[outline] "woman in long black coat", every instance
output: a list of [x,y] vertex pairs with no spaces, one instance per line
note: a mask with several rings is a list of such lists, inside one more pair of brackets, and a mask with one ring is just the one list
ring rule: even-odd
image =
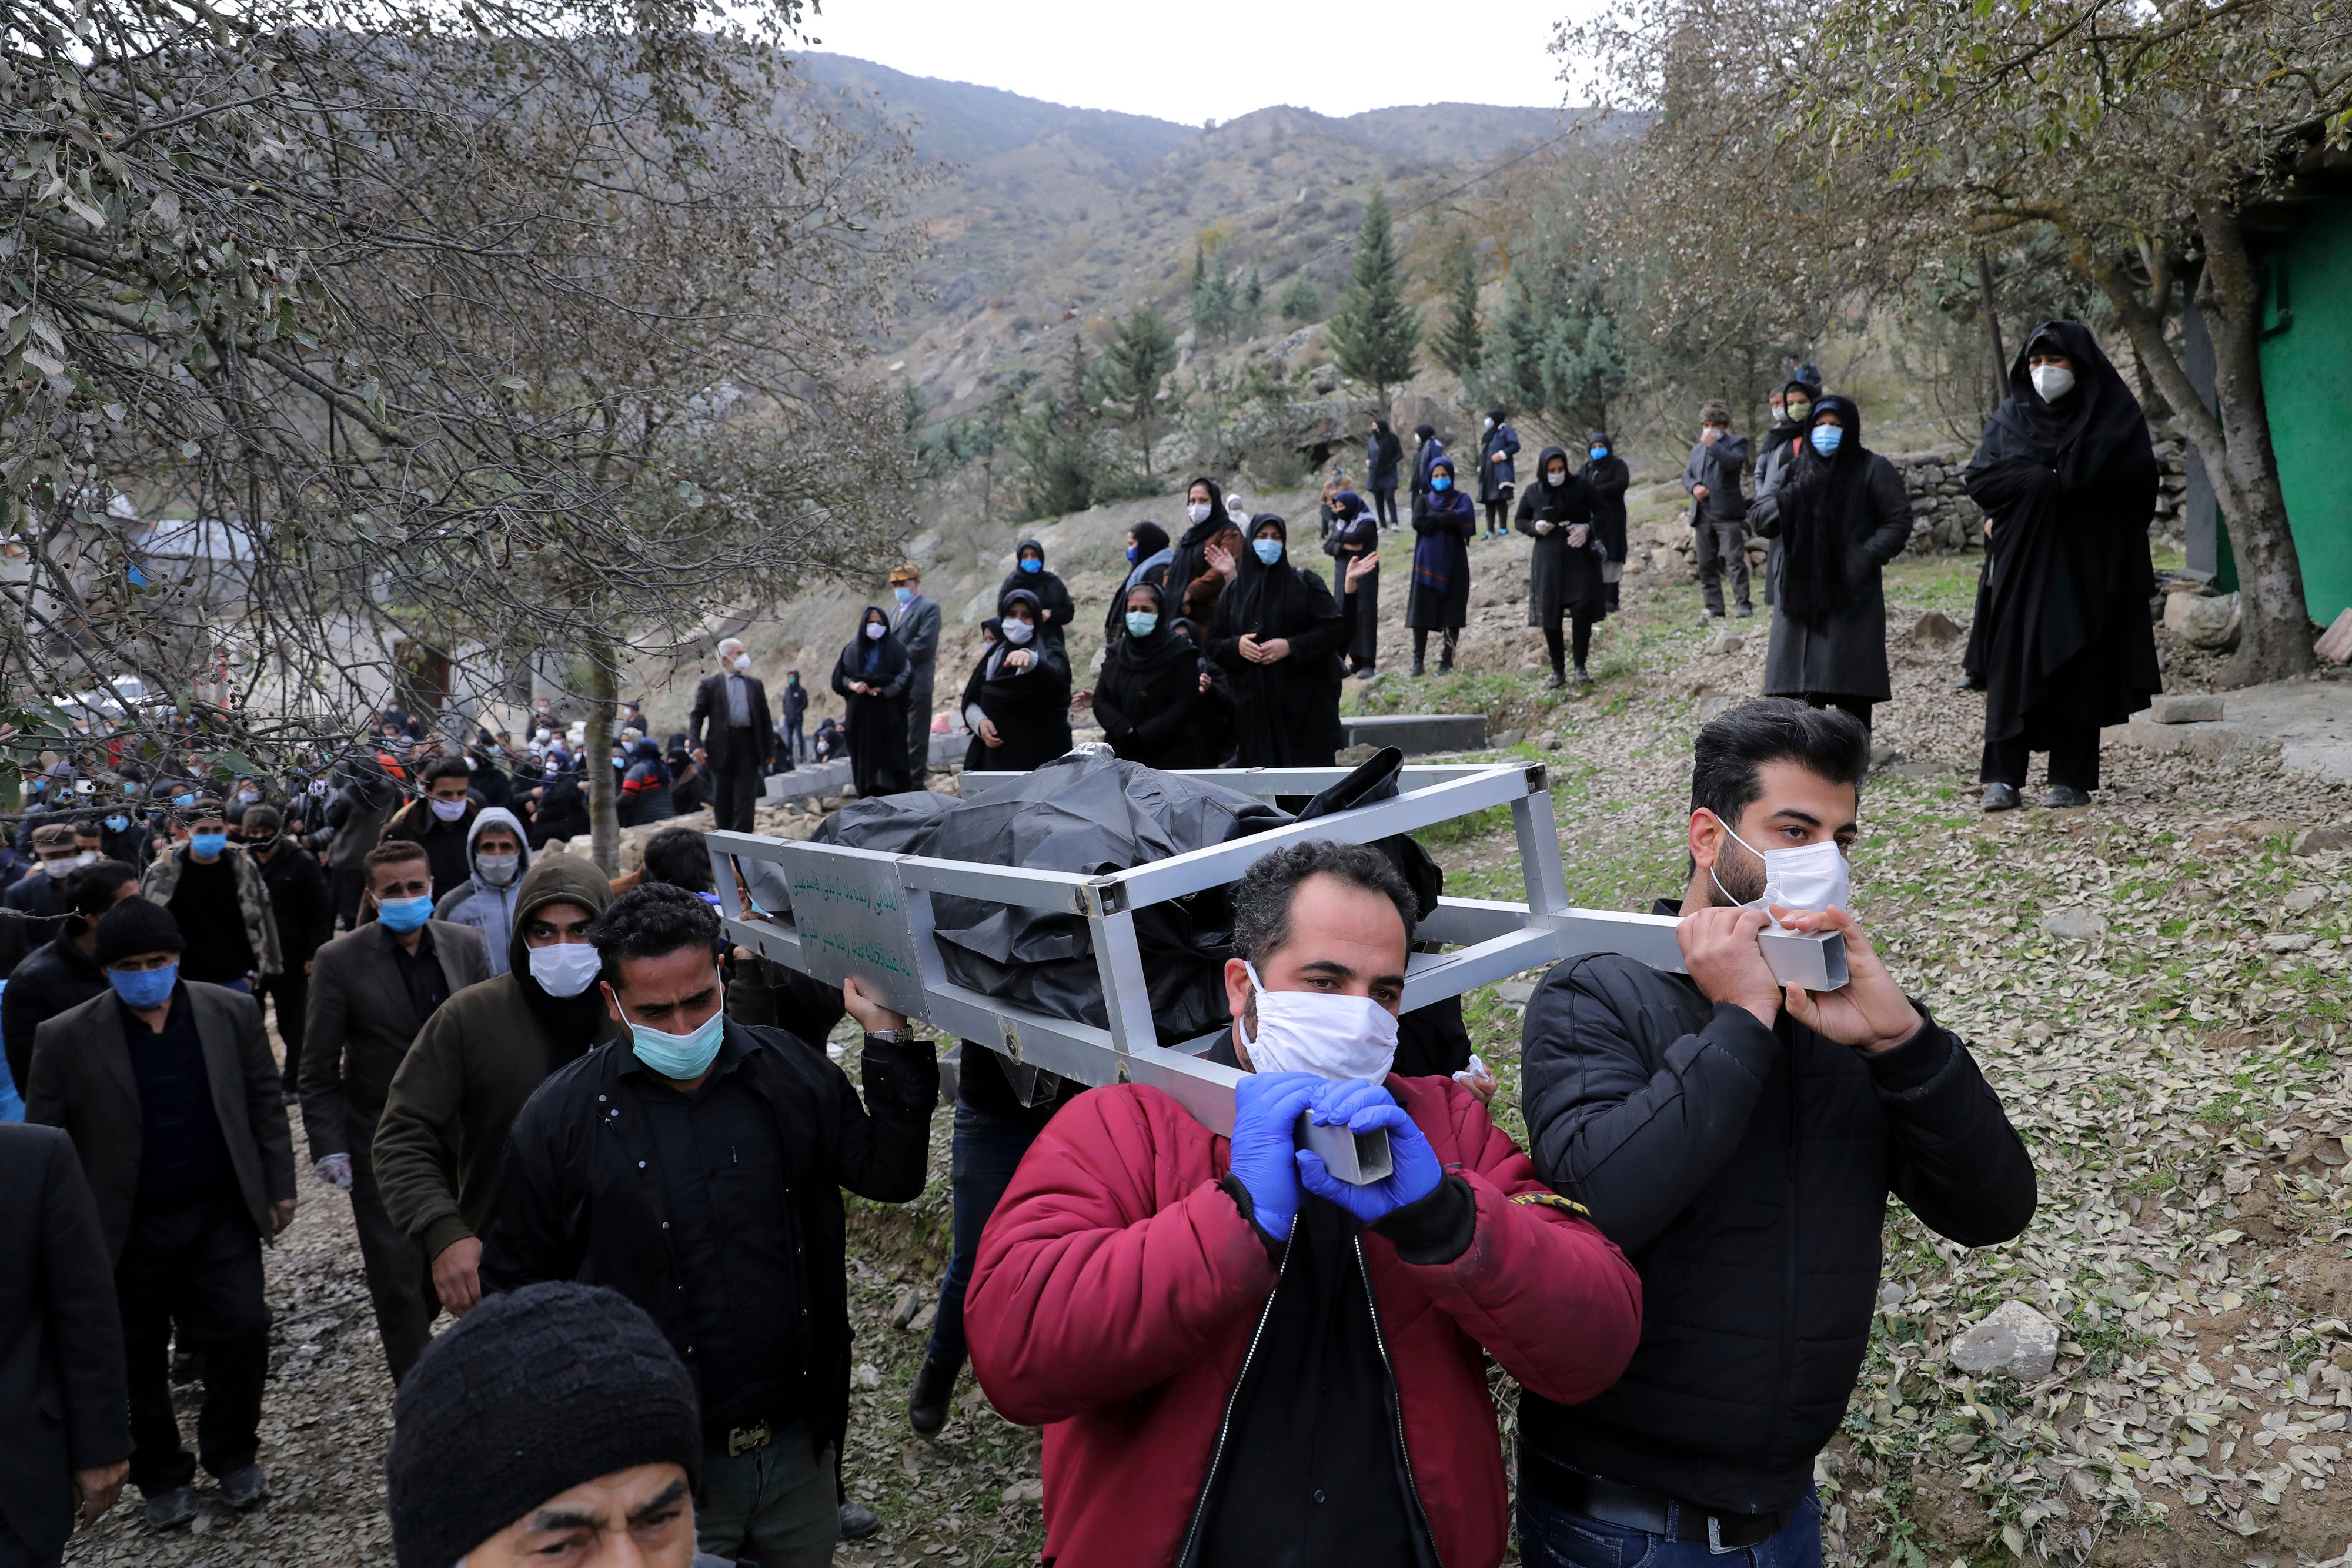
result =
[[1042,633],[1057,643],[1062,641],[1076,612],[1073,598],[1062,579],[1046,568],[1043,542],[1034,538],[1022,540],[1016,549],[1016,565],[1000,585],[1000,602],[1015,590],[1026,590],[1036,598],[1041,618],[1039,625]]
[[1335,559],[1335,584],[1339,585],[1346,632],[1344,655],[1349,674],[1369,677],[1377,665],[1379,569],[1376,565],[1356,579],[1352,587],[1348,587],[1348,569],[1354,560],[1377,555],[1380,528],[1378,517],[1354,491],[1339,491],[1333,498],[1339,519],[1323,542],[1323,549]]
[[1072,740],[1068,714],[1072,678],[1063,645],[1040,632],[1041,610],[1035,594],[1018,587],[1003,596],[1000,605],[999,639],[984,650],[969,678],[962,696],[962,713],[975,735],[965,761],[968,769],[1029,771],[1070,751]]
[[1614,440],[1604,431],[1593,431],[1588,438],[1587,461],[1578,473],[1592,496],[1592,524],[1606,550],[1607,570],[1603,570],[1606,611],[1614,613],[1620,607],[1621,580],[1628,556],[1628,523],[1625,496],[1630,485],[1630,471],[1624,460],[1616,455]]
[[1175,551],[1165,530],[1154,522],[1139,521],[1129,528],[1126,554],[1129,569],[1105,612],[1104,643],[1107,649],[1124,634],[1124,594],[1139,583],[1148,581],[1166,587],[1171,581]]
[[1778,465],[1749,511],[1748,521],[1761,537],[1778,541],[1780,568],[1764,677],[1764,693],[1843,709],[1870,727],[1874,704],[1890,699],[1882,570],[1907,547],[1913,511],[1903,478],[1889,459],[1864,448],[1859,408],[1847,397],[1829,395],[1812,405],[1804,443],[1789,462]]
[[1417,536],[1407,596],[1406,624],[1413,632],[1413,675],[1423,674],[1429,632],[1444,633],[1439,671],[1450,672],[1460,631],[1466,622],[1470,580],[1467,544],[1478,527],[1478,506],[1456,482],[1451,458],[1440,457],[1431,465],[1428,488],[1415,495],[1412,522]]
[[1565,448],[1548,445],[1538,457],[1535,481],[1522,493],[1515,519],[1516,530],[1531,537],[1528,624],[1543,631],[1551,668],[1549,685],[1557,690],[1567,684],[1563,615],[1571,622],[1575,678],[1580,685],[1591,684],[1587,667],[1592,625],[1605,614],[1605,547],[1591,523],[1591,494],[1580,477],[1571,472]]
[[1190,754],[1199,759],[1194,765],[1204,768],[1222,768],[1232,760],[1235,747],[1235,705],[1231,683],[1224,671],[1203,653],[1205,630],[1190,618],[1179,617],[1171,622],[1171,630],[1194,650],[1200,699],[1190,731]]
[[2009,396],[1988,423],[1964,482],[1990,522],[1986,632],[1979,647],[1986,697],[1986,739],[1980,771],[1986,810],[2017,806],[2032,750],[2049,752],[2047,807],[2084,805],[2098,783],[2100,727],[2122,722],[2162,688],[2147,604],[2155,582],[2147,537],[2159,476],[2141,406],[2084,327],[2059,319],[2036,328],[2011,370]]
[[1386,419],[1375,419],[1367,443],[1367,487],[1370,492],[1379,528],[1392,529],[1398,526],[1395,497],[1402,455],[1402,443]]
[[844,648],[832,674],[831,688],[844,697],[853,784],[861,799],[911,789],[906,738],[908,695],[912,666],[905,649],[890,632],[887,614],[877,606],[867,606],[862,616],[858,634]]
[[1339,741],[1338,702],[1342,673],[1336,654],[1343,629],[1335,599],[1318,574],[1289,563],[1286,521],[1275,514],[1253,517],[1248,551],[1238,562],[1236,577],[1221,596],[1209,631],[1208,653],[1230,675],[1234,689],[1239,766],[1331,767]]
[[1196,751],[1195,736],[1202,694],[1196,648],[1175,627],[1165,611],[1165,594],[1158,585],[1146,583],[1130,590],[1126,601],[1126,636],[1107,653],[1093,697],[1092,708],[1117,756],[1155,768],[1186,768],[1215,766]]

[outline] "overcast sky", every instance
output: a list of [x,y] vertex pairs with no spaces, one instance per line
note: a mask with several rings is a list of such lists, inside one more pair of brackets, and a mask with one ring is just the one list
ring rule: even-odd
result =
[[1554,109],[1564,101],[1558,60],[1547,49],[1555,24],[1571,9],[1585,10],[1591,0],[1491,0],[1475,7],[1368,0],[1335,7],[1276,0],[1186,0],[1173,5],[1123,0],[828,0],[806,29],[821,47],[911,74],[975,83],[1072,106],[1139,113],[1195,125],[1286,102],[1339,117],[1367,109],[1449,101]]

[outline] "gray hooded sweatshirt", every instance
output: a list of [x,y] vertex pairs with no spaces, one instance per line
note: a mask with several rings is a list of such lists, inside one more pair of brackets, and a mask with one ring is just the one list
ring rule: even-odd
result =
[[[443,896],[434,910],[434,918],[472,926],[482,931],[493,977],[509,971],[508,953],[521,882],[531,862],[528,837],[519,819],[503,807],[482,808],[469,830],[467,843],[467,859],[475,874]],[[481,874],[475,852],[480,836],[487,826],[501,826],[512,832],[521,847],[515,875],[502,887],[492,886]]]

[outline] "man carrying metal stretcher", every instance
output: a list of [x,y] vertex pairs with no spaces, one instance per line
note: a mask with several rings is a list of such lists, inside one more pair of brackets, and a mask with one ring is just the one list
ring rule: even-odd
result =
[[[1496,1564],[1505,1552],[1506,1491],[1485,1354],[1544,1398],[1572,1405],[1616,1381],[1640,1333],[1640,1284],[1622,1255],[1570,1203],[1553,1195],[1470,1090],[1447,1079],[1391,1077],[1415,901],[1380,849],[1309,840],[1261,858],[1234,890],[1234,951],[1224,976],[1234,1030],[1213,1057],[1243,1071],[1232,1139],[1212,1133],[1160,1089],[1119,1082],[1083,1094],[1059,1113],[1033,1145],[985,1231],[964,1312],[972,1360],[984,1392],[1008,1420],[1045,1426],[1045,1559],[1062,1564]],[[1360,1186],[1343,1181],[1299,1141],[1301,1121],[1387,1137],[1390,1174]]]

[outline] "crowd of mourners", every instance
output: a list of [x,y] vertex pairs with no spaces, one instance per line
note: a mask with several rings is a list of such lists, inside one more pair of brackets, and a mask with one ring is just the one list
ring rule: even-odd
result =
[[[1228,1134],[1154,1087],[1057,1081],[1024,1092],[993,1050],[962,1042],[952,1116],[952,1247],[906,1419],[919,1437],[941,1431],[965,1366],[1006,1418],[1044,1428],[1045,1561],[1066,1563],[1499,1563],[1513,1535],[1528,1563],[1819,1562],[1814,1458],[1841,1421],[1865,1350],[1889,1197],[1958,1246],[2012,1239],[2034,1210],[2034,1170],[1968,1047],[1901,990],[1845,906],[1874,705],[1888,701],[1881,570],[1909,539],[1908,501],[1850,400],[1795,378],[1754,453],[1712,404],[1685,473],[1710,617],[1747,611],[1747,531],[1766,538],[1767,695],[1706,724],[1693,751],[1684,882],[1654,912],[1677,917],[1678,969],[1591,953],[1553,967],[1525,1010],[1520,1146],[1489,1117],[1495,1079],[1430,1043],[1459,1030],[1458,1002],[1405,1009],[1405,969],[1428,904],[1381,848],[1312,839],[1265,853],[1231,891],[1226,1031],[1207,1055],[1242,1075]],[[102,732],[40,784],[0,863],[0,1405],[31,1417],[0,1426],[0,1568],[52,1563],[131,1485],[151,1530],[187,1527],[208,1507],[260,1507],[271,1336],[263,1255],[307,1199],[349,1204],[394,1403],[388,1504],[401,1568],[556,1561],[804,1568],[880,1526],[841,1474],[852,1362],[844,1194],[901,1204],[923,1192],[941,1077],[935,1042],[854,979],[832,988],[727,942],[702,832],[662,828],[619,879],[566,844],[586,830],[580,733],[541,708],[522,744],[487,729],[461,745],[389,708],[331,772],[202,779],[106,756]],[[1181,534],[1136,524],[1090,706],[1118,755],[1153,768],[1332,762],[1343,673],[1372,671],[1381,534],[1414,528],[1406,624],[1451,663],[1479,538],[1532,537],[1529,612],[1564,685],[1619,591],[1627,466],[1596,434],[1580,461],[1549,445],[1516,497],[1517,434],[1494,409],[1470,487],[1424,426],[1401,517],[1402,441],[1375,426],[1367,490],[1328,489],[1323,538],[1338,587],[1290,560],[1290,525],[1196,479]],[[2031,336],[1967,480],[1990,520],[1967,682],[1988,690],[1984,806],[2015,805],[2030,753],[2049,752],[2053,806],[2096,785],[2097,727],[2157,684],[2145,603],[2155,468],[2138,404],[2080,326],[2053,321]],[[796,672],[776,708],[731,638],[665,743],[632,704],[608,761],[632,822],[699,810],[743,831],[768,774],[811,759]],[[1071,750],[1073,597],[1034,539],[1021,543],[959,704],[973,768],[1035,769]],[[863,795],[921,788],[941,617],[908,566],[838,656],[836,740]],[[1775,979],[1756,938],[1770,924],[1843,939],[1848,983],[1818,994]],[[1339,1179],[1302,1140],[1305,1124],[1387,1136],[1391,1169],[1368,1184]],[[1488,1363],[1519,1385],[1515,1427],[1499,1425]],[[855,1084],[826,1043],[846,1017],[857,1027]],[[201,1385],[190,1452],[173,1384]]]

